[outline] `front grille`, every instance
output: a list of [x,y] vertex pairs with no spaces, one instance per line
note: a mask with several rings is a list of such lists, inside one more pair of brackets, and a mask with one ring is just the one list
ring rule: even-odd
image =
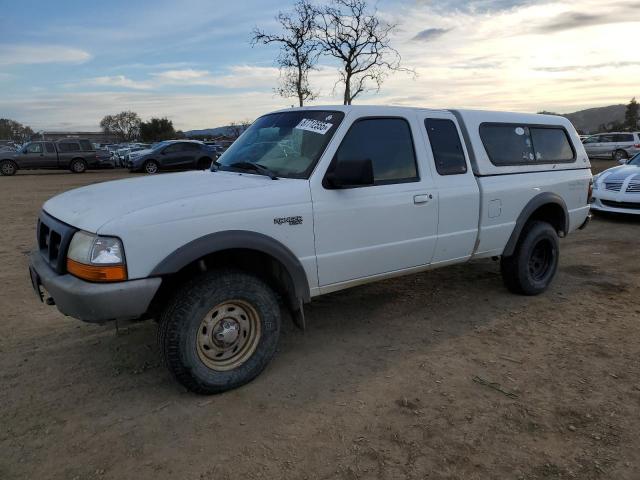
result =
[[621,190],[623,182],[606,182],[605,184],[605,188],[606,190],[619,192]]
[[640,193],[640,181],[631,181],[628,186],[626,190],[626,193]]
[[640,210],[640,203],[630,202],[619,202],[607,200],[601,200],[602,204],[613,208],[628,209]]
[[66,256],[69,245],[76,229],[52,217],[42,210],[38,218],[37,230],[37,241],[40,254],[57,273],[62,274],[66,272]]

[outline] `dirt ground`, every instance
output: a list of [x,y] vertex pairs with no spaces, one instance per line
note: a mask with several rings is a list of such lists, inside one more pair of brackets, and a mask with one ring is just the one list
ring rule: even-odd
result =
[[86,325],[37,302],[28,281],[26,253],[33,247],[36,215],[43,201],[59,192],[82,185],[129,175],[111,171],[73,175],[65,172],[27,173],[0,179],[1,218],[0,273],[0,479],[342,479],[640,479],[640,219],[598,215],[588,228],[562,241],[561,265],[555,283],[546,294],[533,298],[511,295],[502,285],[497,262],[486,260],[356,288],[317,299],[308,307],[308,330],[303,334],[287,323],[277,356],[259,379],[240,389],[213,397],[194,396],[174,382],[159,361],[153,322],[140,323],[116,333],[114,328]]

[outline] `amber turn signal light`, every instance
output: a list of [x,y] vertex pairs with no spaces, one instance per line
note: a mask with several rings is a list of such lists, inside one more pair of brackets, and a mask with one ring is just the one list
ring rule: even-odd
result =
[[67,258],[67,271],[71,274],[79,278],[93,282],[114,282],[127,280],[127,273],[125,265],[86,265]]

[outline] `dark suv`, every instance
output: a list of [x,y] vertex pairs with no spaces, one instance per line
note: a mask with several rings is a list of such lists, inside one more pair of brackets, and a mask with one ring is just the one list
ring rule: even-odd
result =
[[93,146],[89,140],[81,139],[66,139],[55,142],[47,141],[35,141],[27,143],[16,152],[6,151],[0,152],[0,174],[5,175],[14,175],[18,169],[68,169],[75,173],[82,173],[91,167],[100,167],[100,161]]
[[211,148],[201,142],[193,141],[165,141],[154,145],[149,149],[131,153],[127,165],[132,172],[139,171],[154,174],[161,170],[175,170],[206,169],[210,167],[213,160],[216,156],[216,152]]

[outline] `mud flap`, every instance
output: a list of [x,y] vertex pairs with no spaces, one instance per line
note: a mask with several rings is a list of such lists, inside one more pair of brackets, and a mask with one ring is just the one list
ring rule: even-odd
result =
[[306,322],[304,312],[304,307],[302,301],[300,301],[297,309],[291,311],[293,323],[304,332],[306,328]]

